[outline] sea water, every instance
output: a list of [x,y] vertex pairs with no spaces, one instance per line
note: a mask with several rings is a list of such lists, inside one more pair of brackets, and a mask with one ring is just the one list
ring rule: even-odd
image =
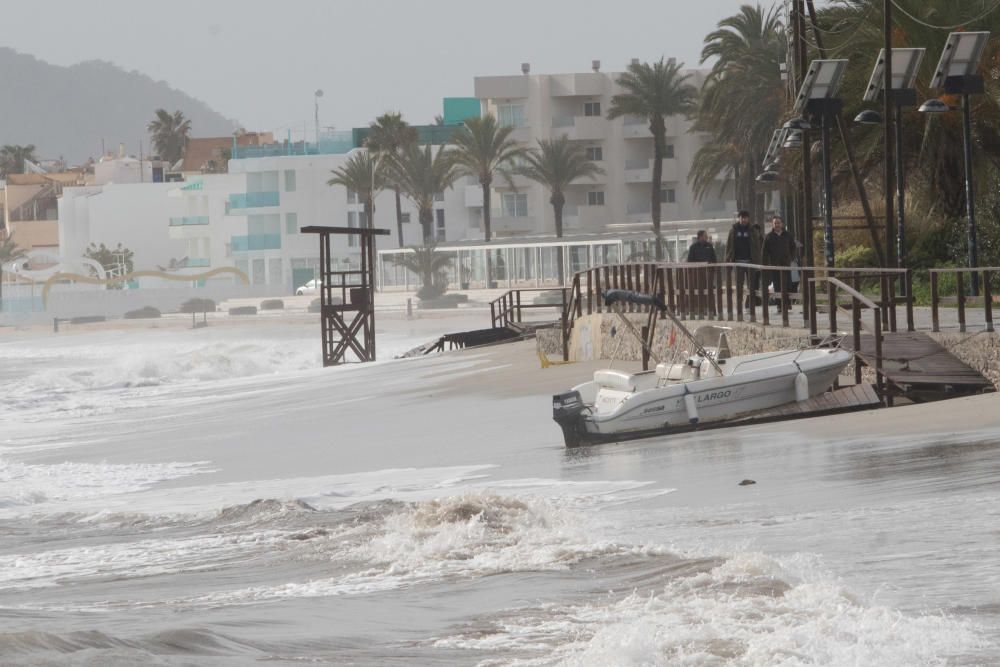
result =
[[[6,340],[0,350],[0,665],[242,665],[254,663],[392,665],[914,665],[1000,664],[1000,490],[1000,431],[849,439],[811,435],[801,424],[723,431],[566,451],[543,392],[486,392],[490,374],[510,370],[502,348],[321,370],[314,327],[251,325],[195,331],[107,331]],[[427,341],[384,332],[379,338],[385,357]]]

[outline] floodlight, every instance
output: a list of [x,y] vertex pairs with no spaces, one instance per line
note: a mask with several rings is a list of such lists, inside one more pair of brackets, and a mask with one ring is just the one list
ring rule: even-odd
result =
[[787,132],[788,131],[780,128],[774,131],[764,156],[762,164],[766,165],[774,159],[779,149],[784,143]]
[[922,113],[938,114],[951,111],[951,107],[939,99],[935,98],[927,101],[918,109]]
[[953,32],[949,36],[931,82],[930,88],[942,88],[948,78],[970,76],[976,73],[983,52],[989,37],[990,32]]
[[779,180],[779,174],[774,171],[769,170],[763,172],[757,176],[756,181],[763,183],[771,183],[775,182]]
[[791,119],[782,125],[782,129],[793,131],[809,130],[812,126],[808,120],[800,116]]
[[[926,49],[922,48],[892,48],[892,87],[893,91],[914,89],[917,74]],[[884,82],[885,49],[881,49],[863,99],[867,102],[875,101],[883,88]]]
[[873,110],[868,109],[862,111],[855,117],[854,122],[859,124],[874,125],[881,125],[883,122],[883,118],[881,114]]
[[801,131],[793,131],[795,130],[789,132],[785,141],[783,147],[787,149],[796,148],[800,148],[802,145],[802,135]]
[[764,168],[765,172],[778,172],[780,169],[780,163],[776,160],[767,164]]
[[849,61],[845,59],[837,59],[835,60],[814,60],[810,65],[796,99],[793,111],[798,114],[802,114],[806,109],[807,103],[811,100],[826,100],[836,98],[844,72]]

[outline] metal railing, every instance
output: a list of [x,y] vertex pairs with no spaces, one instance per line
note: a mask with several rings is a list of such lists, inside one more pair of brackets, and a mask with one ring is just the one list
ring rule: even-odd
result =
[[[883,314],[885,309],[853,287],[834,277],[827,276],[810,279],[810,284],[826,282],[831,305],[830,334],[838,334],[837,321],[832,314],[839,311],[848,315],[851,320],[851,333],[853,344],[855,384],[860,385],[862,381],[862,366],[870,366],[876,373],[876,390],[880,397],[885,397],[885,383],[883,377]],[[863,329],[869,332],[873,337],[873,355],[870,359],[863,351],[861,333]],[[840,307],[839,298],[842,292],[851,298],[851,307],[849,311]],[[868,310],[872,315],[873,322],[870,327],[863,322],[863,310]]]
[[194,226],[209,225],[210,221],[208,216],[185,216],[181,217],[171,217],[169,220],[169,226],[173,227],[180,226]]
[[[940,296],[940,277],[944,274],[951,274],[955,276],[956,284],[956,295],[959,325],[959,330],[963,333],[967,331],[966,316],[966,305],[970,300],[982,298],[985,320],[985,331],[994,332],[992,295],[990,279],[994,274],[1000,272],[1000,267],[978,267],[976,268],[951,268],[929,269],[931,297],[932,331],[940,332],[939,306],[949,298]],[[965,285],[965,278],[966,274],[979,275],[982,292],[982,297],[971,297],[966,294]]]
[[[490,303],[492,324],[493,328],[500,328],[523,323],[523,311],[533,309],[558,309],[560,313],[560,320],[565,315],[568,298],[569,287],[523,288],[510,290]],[[554,303],[522,303],[522,293],[540,293],[557,291],[561,291],[561,301]]]
[[261,192],[233,193],[229,195],[229,205],[231,209],[240,209],[262,207],[275,207],[280,205],[280,194],[276,191],[263,191]]

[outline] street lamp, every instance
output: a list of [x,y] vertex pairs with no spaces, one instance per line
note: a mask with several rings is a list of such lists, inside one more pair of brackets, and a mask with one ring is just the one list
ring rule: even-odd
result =
[[[793,108],[794,113],[801,115],[807,112],[821,118],[822,140],[822,163],[824,174],[824,242],[827,267],[833,267],[835,259],[833,235],[831,141],[831,127],[835,119],[842,109],[842,101],[837,95],[848,62],[845,58],[836,60],[814,60],[807,71]],[[785,128],[806,130],[811,124],[803,118],[797,118],[785,124]],[[807,238],[806,242],[811,243],[811,238]]]
[[[917,74],[926,50],[922,48],[892,48],[891,53],[891,89],[888,100],[894,108],[895,172],[897,229],[896,230],[896,255],[899,268],[906,266],[904,161],[902,157],[902,117],[904,107],[911,107],[916,105],[917,96],[915,86]],[[885,84],[886,50],[881,49],[863,99],[866,102],[874,102],[884,90]],[[860,124],[887,124],[882,114],[872,110],[863,110],[854,120]],[[891,255],[891,222],[887,219],[887,257]],[[890,195],[887,191],[886,196],[889,201]]]
[[[954,32],[949,35],[931,83],[931,88],[943,88],[946,94],[958,94],[962,96],[964,158],[967,218],[968,264],[971,269],[978,266],[977,232],[976,227],[972,170],[971,105],[970,95],[984,93],[984,79],[976,72],[990,33],[985,32]],[[938,99],[935,104],[930,101],[921,106],[920,110],[926,113],[940,113],[948,109],[946,105]],[[976,297],[979,293],[979,276],[973,271],[971,278],[971,294]]]
[[319,150],[320,135],[319,114],[319,100],[324,94],[322,89],[317,89],[314,94],[315,118],[315,132],[317,148],[317,153]]

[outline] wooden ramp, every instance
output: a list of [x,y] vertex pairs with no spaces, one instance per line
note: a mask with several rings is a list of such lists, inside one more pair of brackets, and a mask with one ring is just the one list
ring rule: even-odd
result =
[[[901,395],[927,398],[932,393],[953,394],[977,393],[994,390],[993,385],[988,379],[956,357],[924,333],[918,332],[885,333],[883,340],[883,376],[890,385],[892,392]],[[874,367],[875,353],[874,337],[867,335],[861,338],[861,355]],[[853,341],[846,337],[841,345],[847,349],[852,349]]]
[[803,402],[794,402],[756,413],[743,420],[738,420],[740,424],[765,422],[827,415],[881,407],[882,403],[874,387],[870,383],[845,387],[826,392]]

